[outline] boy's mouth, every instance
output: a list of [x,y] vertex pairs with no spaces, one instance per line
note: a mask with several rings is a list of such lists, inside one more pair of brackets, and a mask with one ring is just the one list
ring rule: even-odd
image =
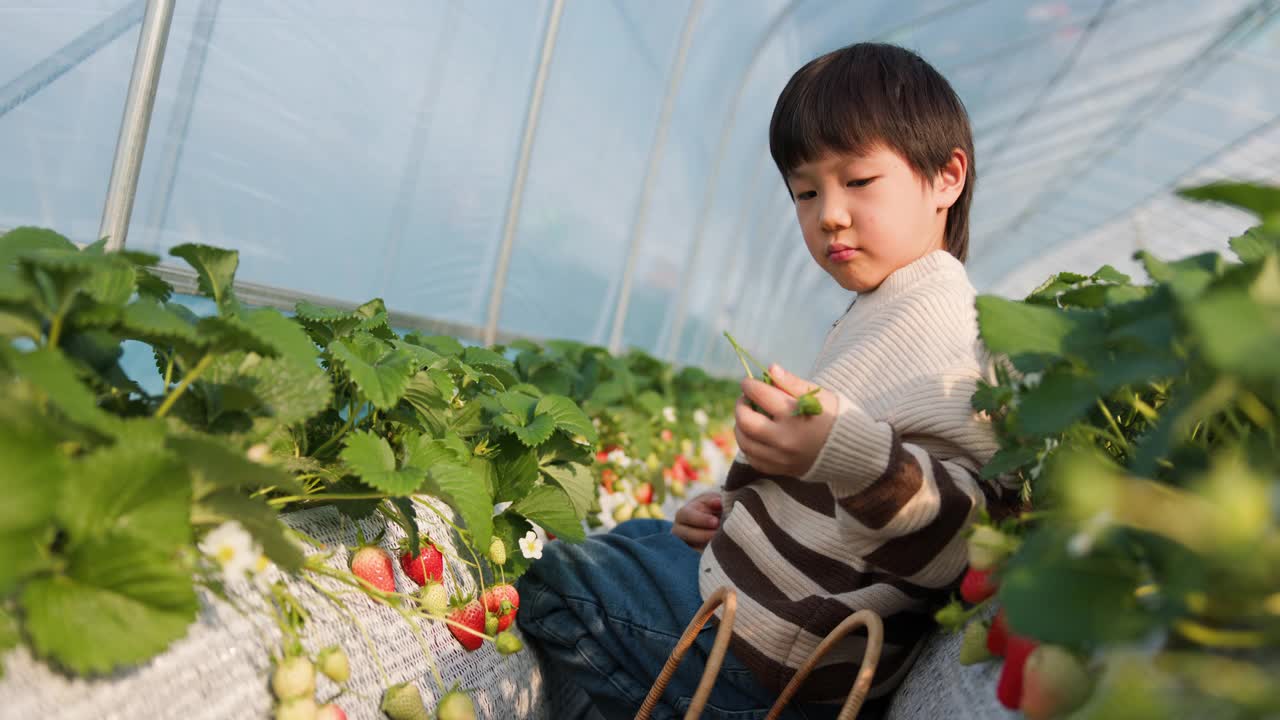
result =
[[859,252],[858,249],[838,244],[835,244],[828,247],[827,256],[830,261],[838,263],[847,261],[853,258]]

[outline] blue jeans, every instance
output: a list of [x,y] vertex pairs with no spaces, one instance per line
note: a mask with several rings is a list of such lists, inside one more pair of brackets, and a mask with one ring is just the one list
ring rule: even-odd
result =
[[[702,604],[698,584],[699,554],[671,533],[670,521],[642,519],[620,524],[612,533],[593,536],[580,545],[556,541],[547,545],[542,558],[517,582],[521,599],[517,621],[526,639],[542,655],[544,678],[551,690],[551,717],[568,720],[599,715],[609,720],[633,717],[683,632]],[[748,669],[730,652],[726,657],[702,717],[711,720],[754,720],[765,717],[775,697],[759,685]],[[702,675],[718,625],[708,622],[677,670],[652,716],[656,720],[683,716]],[[839,705],[792,703],[782,717],[792,720],[831,720],[837,716]]]

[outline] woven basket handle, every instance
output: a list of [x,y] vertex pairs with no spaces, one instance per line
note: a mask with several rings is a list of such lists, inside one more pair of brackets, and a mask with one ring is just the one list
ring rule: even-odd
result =
[[868,638],[860,670],[854,685],[836,720],[855,720],[869,692],[875,671],[882,652],[883,640],[883,622],[879,615],[867,608],[851,614],[827,635],[808,660],[795,674],[775,703],[765,720],[775,720],[799,689],[823,656],[837,643],[855,629],[866,626],[868,633]]
[[724,604],[724,612],[704,672],[685,716],[685,720],[697,720],[706,704],[728,648],[737,605],[736,592],[727,586],[718,589],[708,597],[686,628],[636,715],[634,720],[648,720],[685,654],[719,605]]

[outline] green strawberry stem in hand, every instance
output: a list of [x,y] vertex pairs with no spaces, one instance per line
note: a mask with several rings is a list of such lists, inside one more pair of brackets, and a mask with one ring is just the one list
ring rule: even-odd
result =
[[817,398],[818,388],[814,389],[797,397],[796,399],[797,403],[796,407],[792,414],[794,416],[814,416],[822,414],[823,410],[821,403]]
[[[762,378],[765,383],[772,386],[776,386],[769,372],[759,363],[743,348],[737,342],[729,332],[725,330],[724,335],[734,348],[748,376],[755,379],[747,360],[761,368]],[[813,416],[820,415],[823,411],[821,403],[817,398],[818,388],[796,397],[797,404],[792,416]],[[753,402],[749,402],[752,409],[767,415]]]

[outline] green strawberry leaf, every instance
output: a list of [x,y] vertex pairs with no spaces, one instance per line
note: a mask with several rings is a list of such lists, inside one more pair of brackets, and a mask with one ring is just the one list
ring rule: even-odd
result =
[[565,463],[561,464],[545,464],[541,466],[541,472],[568,495],[573,505],[574,510],[579,518],[585,517],[596,498],[596,481],[592,472],[584,465],[576,463]]
[[[15,308],[11,310],[0,310],[0,337],[11,338],[27,338],[33,341],[38,341],[44,334],[38,317],[25,308]],[[0,301],[4,300],[2,291],[0,291]]]
[[528,493],[537,482],[539,477],[539,466],[537,454],[521,445],[515,445],[508,448],[504,447],[496,459],[494,465],[496,473],[495,502],[515,501]]
[[1020,446],[1013,448],[1004,448],[995,453],[982,469],[980,474],[981,478],[987,480],[994,479],[1031,464],[1037,460],[1038,455],[1037,448],[1033,446]]
[[513,434],[527,447],[536,447],[547,441],[555,430],[555,420],[549,415],[539,415],[527,424],[519,417],[509,412],[493,417],[492,424],[497,428]]
[[537,403],[535,414],[540,416],[545,414],[549,415],[554,419],[556,427],[570,435],[581,435],[589,442],[594,443],[598,441],[598,434],[590,419],[570,398],[556,395],[548,395],[540,399]]
[[243,368],[243,377],[254,395],[259,399],[264,410],[279,423],[288,426],[300,423],[317,415],[330,405],[333,395],[333,387],[328,375],[316,364],[304,365],[287,358],[264,358]]
[[73,547],[98,542],[100,538],[110,535],[135,539],[159,551],[171,551],[191,541],[190,509],[192,498],[192,485],[186,470],[175,455],[156,444],[123,441],[113,447],[99,449],[80,458],[71,472],[76,482],[66,488],[58,509],[58,517]]
[[159,349],[173,347],[180,353],[189,357],[197,356],[208,345],[208,340],[200,336],[195,326],[185,315],[175,312],[172,305],[164,305],[153,299],[142,297],[125,307],[119,321],[122,334],[127,338],[145,342]]
[[70,464],[56,446],[57,438],[49,427],[42,427],[42,418],[33,404],[14,404],[9,396],[0,396],[4,399],[0,411],[0,468],[0,491],[5,499],[0,504],[0,597],[7,597],[22,577],[48,566],[48,554],[44,549],[53,538],[53,520],[61,487],[70,474]]
[[202,294],[214,300],[220,312],[225,315],[235,310],[237,304],[234,297],[233,288],[234,277],[238,266],[238,252],[199,244],[187,243],[170,248],[169,255],[185,260],[196,271],[198,287]]
[[1098,546],[1089,554],[1077,558],[1068,552],[1069,534],[1057,529],[1044,529],[1028,536],[1001,574],[999,601],[1006,612],[1011,630],[1034,637],[1043,642],[1076,646],[1083,643],[1137,640],[1150,630],[1156,618],[1145,612],[1135,591],[1143,582],[1139,565],[1116,550]]
[[173,560],[171,553],[159,552],[137,539],[125,537],[110,537],[80,546],[69,555],[64,573],[29,581],[21,595],[25,631],[35,654],[79,674],[103,673],[150,658],[184,635],[196,616],[197,602],[189,570]]
[[302,566],[304,558],[301,548],[286,535],[285,527],[276,511],[261,498],[247,497],[241,490],[227,488],[219,490],[204,497],[193,506],[192,517],[198,517],[203,525],[217,525],[229,520],[235,520],[248,532],[261,547],[264,554],[285,572],[297,572]]
[[484,478],[470,465],[437,464],[429,470],[427,485],[430,493],[439,496],[451,505],[459,514],[470,532],[473,546],[481,550],[487,550],[492,533],[492,518],[494,501],[487,491]]
[[379,491],[398,496],[410,495],[417,491],[423,480],[423,469],[415,467],[397,468],[394,452],[386,439],[366,430],[348,434],[340,457],[363,482]]
[[976,299],[981,335],[988,348],[994,352],[1007,355],[1017,368],[1024,372],[1035,372],[1047,367],[1047,357],[1080,356],[1101,345],[1105,335],[1104,319],[1101,314],[1089,311],[1065,310],[1028,304],[990,295],[983,295]]
[[437,464],[448,463],[459,464],[468,462],[467,452],[460,453],[457,447],[441,439],[436,439],[413,432],[406,434],[402,441],[405,449],[405,465],[424,471],[428,471]]
[[404,350],[387,348],[380,340],[367,336],[357,336],[352,338],[338,340],[329,345],[328,352],[343,368],[365,397],[379,409],[390,409],[403,397],[414,369],[412,355]]
[[[0,656],[7,654],[8,651],[15,647],[21,639],[16,619],[6,608],[0,607]],[[0,680],[4,675],[4,668],[2,663],[0,663]]]
[[1193,302],[1215,279],[1221,275],[1225,267],[1224,260],[1219,254],[1212,252],[1191,256],[1172,262],[1165,262],[1144,251],[1140,251],[1133,256],[1141,262],[1152,280],[1167,286],[1174,296],[1184,303]]
[[540,485],[533,488],[527,495],[513,503],[510,510],[523,516],[552,533],[569,541],[580,542],[586,538],[580,519],[575,512],[573,502],[565,491],[557,487],[549,485]]
[[1247,183],[1229,182],[1216,182],[1196,187],[1177,190],[1178,195],[1187,199],[1225,204],[1251,213],[1264,221],[1272,220],[1280,221],[1280,187],[1272,187]]
[[1254,226],[1241,235],[1230,239],[1229,245],[1232,250],[1242,262],[1251,263],[1260,262],[1269,254],[1280,251],[1280,223],[1269,226]]
[[461,356],[464,352],[464,347],[458,340],[452,337],[440,335],[424,336],[417,333],[411,333],[403,337],[405,341],[431,350],[443,356]]
[[243,452],[233,449],[209,436],[192,435],[188,436],[171,436],[167,438],[167,445],[185,464],[189,472],[198,497],[215,489],[236,488],[255,491],[273,489],[290,494],[302,493],[302,487],[293,475],[281,469],[251,461]]
[[109,436],[121,432],[122,424],[120,419],[107,413],[98,407],[95,395],[78,379],[76,368],[63,354],[54,349],[44,347],[25,353],[14,353],[9,361],[19,377],[27,379],[47,396],[48,401],[74,422]]
[[243,324],[249,328],[256,337],[268,340],[281,356],[305,366],[317,366],[318,349],[302,326],[273,308],[260,308],[245,313],[241,319]]
[[139,296],[155,300],[162,303],[170,300],[174,292],[174,286],[148,270],[136,268],[136,290]]

